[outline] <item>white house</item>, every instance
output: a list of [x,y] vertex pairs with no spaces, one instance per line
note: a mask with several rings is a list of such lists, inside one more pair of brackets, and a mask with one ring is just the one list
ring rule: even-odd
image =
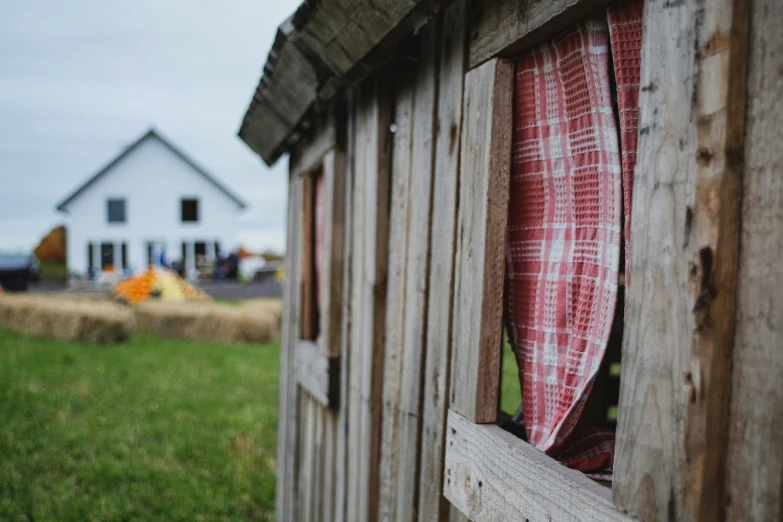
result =
[[183,261],[189,276],[195,275],[196,258],[213,259],[217,253],[227,254],[235,245],[238,217],[246,205],[221,183],[168,141],[151,129],[77,189],[56,207],[66,215],[68,236],[67,245],[68,272],[75,274],[95,273],[111,268],[116,271],[140,272],[163,258],[167,263]]

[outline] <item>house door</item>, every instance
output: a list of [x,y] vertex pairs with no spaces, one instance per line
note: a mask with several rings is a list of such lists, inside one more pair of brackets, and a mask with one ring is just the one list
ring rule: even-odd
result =
[[114,269],[114,245],[111,243],[101,243],[100,251],[101,255],[101,269],[104,270],[110,269]]

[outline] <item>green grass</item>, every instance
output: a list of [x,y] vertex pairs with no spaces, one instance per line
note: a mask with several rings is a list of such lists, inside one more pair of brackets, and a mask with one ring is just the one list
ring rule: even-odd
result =
[[102,346],[34,339],[0,329],[0,520],[72,521],[157,520],[272,520],[274,513],[276,415],[279,361],[279,344],[242,347],[163,339],[137,333],[131,342],[122,345]]
[[507,341],[503,343],[502,364],[501,387],[501,411],[510,414],[514,414],[521,403],[521,393],[518,372],[518,368],[515,356],[510,345]]
[[41,281],[50,282],[67,282],[67,266],[63,263],[57,263],[41,262],[39,268]]

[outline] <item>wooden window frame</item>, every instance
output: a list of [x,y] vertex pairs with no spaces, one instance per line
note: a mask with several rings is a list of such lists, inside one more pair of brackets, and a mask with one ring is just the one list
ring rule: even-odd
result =
[[[329,119],[320,132],[315,134],[312,141],[306,141],[291,170],[294,175],[293,183],[300,184],[300,202],[295,209],[301,213],[300,236],[298,240],[300,277],[298,285],[300,294],[299,311],[299,336],[295,344],[294,362],[296,379],[299,385],[321,404],[329,408],[337,408],[339,404],[340,386],[340,358],[343,288],[343,257],[346,169],[344,152],[337,146],[335,124]],[[322,310],[318,311],[315,273],[316,269],[316,179],[320,176],[324,179],[324,214],[326,218],[324,234],[324,252],[321,276],[330,282],[322,287]],[[316,336],[320,337],[320,345],[316,343]]]
[[[495,425],[501,364],[502,304],[511,150],[513,65],[501,58],[514,56],[610,2],[599,0],[555,0],[533,4],[509,0],[479,4],[472,26],[465,81],[453,325],[451,407],[448,414],[443,494],[457,508],[473,521],[516,520],[534,521],[563,520],[719,520],[726,503],[724,492],[726,439],[728,419],[730,363],[733,340],[742,162],[729,160],[744,144],[745,65],[748,41],[747,2],[717,1],[699,12],[689,3],[673,6],[648,1],[645,8],[638,155],[632,224],[631,280],[628,287],[616,453],[611,490],[568,468]],[[682,38],[655,38],[664,30],[683,31]],[[717,48],[711,37],[725,35]],[[694,118],[679,107],[692,107]]]

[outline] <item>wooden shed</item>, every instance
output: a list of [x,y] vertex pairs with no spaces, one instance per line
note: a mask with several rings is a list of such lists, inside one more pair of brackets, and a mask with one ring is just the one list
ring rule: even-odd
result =
[[[290,163],[279,413],[277,516],[281,522],[331,521],[653,521],[783,520],[783,143],[783,2],[776,0],[307,0],[280,28],[238,135],[270,165],[287,153]],[[524,405],[513,419],[498,413],[501,358],[508,338],[518,360]],[[591,400],[604,408],[619,391],[617,425],[588,426]],[[607,377],[609,365],[621,372],[619,384]]]

